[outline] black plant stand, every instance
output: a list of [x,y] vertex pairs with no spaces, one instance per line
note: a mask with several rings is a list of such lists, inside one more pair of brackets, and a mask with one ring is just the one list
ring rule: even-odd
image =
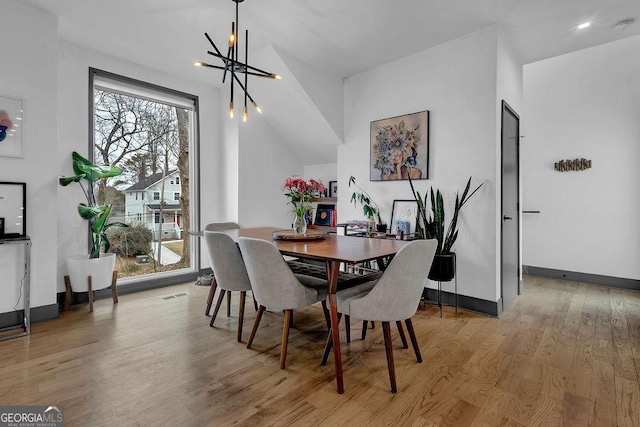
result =
[[[453,262],[453,276],[454,284],[455,314],[459,313],[458,312],[458,304],[457,281],[457,263],[456,254],[452,252]],[[438,304],[440,311],[440,317],[443,318],[443,312],[442,291],[442,282],[449,282],[452,280],[437,280],[438,284]]]

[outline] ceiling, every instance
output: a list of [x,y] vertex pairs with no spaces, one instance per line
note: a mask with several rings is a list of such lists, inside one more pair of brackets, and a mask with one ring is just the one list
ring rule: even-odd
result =
[[[244,29],[250,29],[250,65],[283,74],[284,80],[276,84],[257,79],[252,82],[252,93],[268,113],[263,116],[262,124],[267,126],[301,159],[313,158],[318,164],[337,162],[337,148],[342,142],[342,128],[324,115],[329,107],[317,103],[288,69],[295,57],[306,69],[314,68],[313,81],[324,78],[334,82],[497,24],[525,64],[634,35],[640,34],[640,22],[624,30],[616,29],[616,22],[631,18],[640,19],[640,0],[246,0],[239,4],[240,47],[244,44]],[[211,86],[221,86],[221,73],[191,65],[196,61],[219,63],[205,52],[212,49],[203,34],[207,32],[224,52],[235,14],[235,2],[227,0],[15,0],[58,15],[60,38],[101,52]],[[592,23],[588,29],[577,31],[577,25],[587,21]],[[273,93],[275,86],[279,96],[261,96]],[[290,57],[288,65],[282,62],[281,57]],[[305,123],[304,130],[297,123]]]
[[[268,45],[335,76],[346,77],[423,50],[494,24],[499,24],[526,64],[532,62],[634,35],[640,34],[640,22],[624,30],[615,29],[616,23],[627,18],[640,19],[640,2],[635,0],[302,0],[248,0],[240,3],[240,30],[250,29],[250,49],[254,51]],[[219,80],[191,65],[195,60],[212,61],[205,52],[211,48],[202,33],[208,32],[219,46],[224,46],[234,16],[235,4],[232,0],[17,0],[58,15],[60,38],[116,56],[198,81],[214,84]],[[585,21],[593,22],[588,29],[577,31],[576,26]]]

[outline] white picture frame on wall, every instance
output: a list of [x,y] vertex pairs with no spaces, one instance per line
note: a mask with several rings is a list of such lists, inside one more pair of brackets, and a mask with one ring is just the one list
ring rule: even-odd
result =
[[22,99],[4,95],[0,95],[0,156],[9,157],[16,157],[20,158],[24,157],[22,145],[23,138],[24,116],[24,102]]

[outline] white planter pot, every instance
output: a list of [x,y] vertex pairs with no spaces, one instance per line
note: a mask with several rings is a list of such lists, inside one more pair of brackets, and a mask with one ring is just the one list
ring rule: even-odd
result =
[[73,292],[88,292],[88,276],[92,276],[92,290],[96,291],[111,286],[112,276],[115,266],[116,253],[108,253],[106,254],[100,254],[100,258],[90,259],[88,255],[75,256],[67,259],[67,264],[71,286]]

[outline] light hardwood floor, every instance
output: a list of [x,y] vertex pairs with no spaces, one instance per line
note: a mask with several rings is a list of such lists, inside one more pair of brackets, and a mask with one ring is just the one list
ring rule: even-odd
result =
[[[447,308],[443,320],[431,305],[413,318],[424,361],[418,365],[411,349],[402,349],[397,332],[393,334],[398,394],[390,393],[381,327],[369,331],[365,342],[355,338],[350,345],[342,343],[346,394],[337,395],[332,357],[326,367],[320,367],[326,333],[320,305],[295,312],[286,369],[279,370],[279,350],[283,313],[265,313],[251,351],[236,341],[237,299],[229,320],[222,309],[213,329],[204,314],[208,288],[188,284],[131,295],[122,295],[117,306],[109,300],[96,301],[93,314],[84,306],[74,307],[57,321],[34,325],[32,336],[0,343],[0,405],[63,405],[67,426],[204,425],[291,425],[528,426],[533,425],[640,426],[640,293],[526,276],[524,295],[517,298],[500,320]],[[256,312],[247,304],[243,342],[247,337]],[[358,322],[352,320],[352,337],[360,337]]]

